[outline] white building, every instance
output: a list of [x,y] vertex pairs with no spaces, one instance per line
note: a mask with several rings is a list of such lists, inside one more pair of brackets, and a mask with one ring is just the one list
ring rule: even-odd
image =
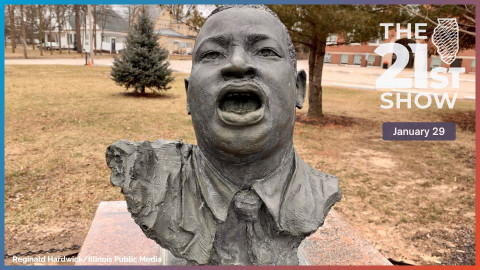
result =
[[[125,48],[125,39],[128,33],[128,21],[114,11],[110,11],[106,17],[105,24],[101,15],[97,15],[97,22],[95,27],[96,45],[94,41],[94,51],[102,51],[110,53],[116,53]],[[45,32],[45,41],[44,46],[48,48],[58,49],[60,44],[59,39],[61,40],[61,45],[62,49],[76,49],[75,18],[73,14],[65,23],[59,37],[58,28],[52,31],[50,36],[49,30]],[[88,20],[82,15],[80,30],[82,47],[85,52],[90,52],[89,28]],[[85,29],[85,23],[87,26]]]

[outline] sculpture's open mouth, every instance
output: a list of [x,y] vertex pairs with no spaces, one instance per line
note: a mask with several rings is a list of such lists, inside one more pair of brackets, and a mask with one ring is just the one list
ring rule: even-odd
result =
[[221,121],[229,125],[241,126],[246,125],[251,125],[256,123],[262,119],[264,114],[264,108],[265,100],[263,92],[260,87],[253,83],[247,82],[249,83],[229,83],[220,90],[217,100],[217,112]]

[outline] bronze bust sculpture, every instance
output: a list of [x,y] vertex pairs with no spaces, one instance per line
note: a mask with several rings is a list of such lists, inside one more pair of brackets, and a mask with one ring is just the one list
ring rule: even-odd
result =
[[107,164],[112,169],[111,182],[121,188],[132,216],[145,234],[177,257],[185,259],[188,264],[273,265],[298,264],[297,250],[302,240],[322,225],[329,210],[340,198],[337,178],[313,169],[298,157],[293,147],[293,132],[296,107],[301,108],[305,97],[306,75],[303,70],[297,72],[295,50],[286,28],[272,11],[263,6],[222,6],[212,12],[198,35],[193,54],[191,77],[185,82],[187,94],[187,110],[191,114],[198,146],[186,144],[180,141],[129,142],[121,140],[107,148]]

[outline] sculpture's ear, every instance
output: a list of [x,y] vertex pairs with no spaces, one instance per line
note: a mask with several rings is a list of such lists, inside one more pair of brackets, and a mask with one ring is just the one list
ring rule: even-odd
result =
[[192,114],[190,112],[190,110],[188,100],[188,93],[189,95],[188,91],[189,83],[189,78],[185,78],[184,80],[186,93],[187,94],[187,98],[186,107],[188,115]]
[[306,74],[304,70],[301,70],[297,72],[296,85],[296,107],[300,109],[303,107],[303,103],[305,99],[306,91]]

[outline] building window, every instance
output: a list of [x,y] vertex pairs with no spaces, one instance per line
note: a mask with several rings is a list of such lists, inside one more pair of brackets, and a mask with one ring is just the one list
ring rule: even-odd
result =
[[474,68],[476,67],[475,59],[473,59],[471,63],[471,67]]
[[191,43],[186,43],[187,48],[192,48],[193,46],[193,44]]
[[171,40],[169,40],[169,45],[173,45],[173,41]]
[[164,28],[167,28],[167,22],[164,22]]
[[180,25],[177,25],[177,30],[180,30]]
[[433,69],[437,67],[440,67],[441,65],[441,59],[439,58],[433,58],[432,56],[431,61],[431,69]]
[[348,64],[348,55],[346,54],[342,54],[340,58],[340,64]]
[[324,63],[331,63],[331,54],[330,53],[326,53],[324,57]]
[[331,34],[333,35],[329,35],[327,38],[327,45],[336,44],[337,44],[338,36],[337,34]]
[[355,65],[361,65],[361,63],[362,55],[356,54],[355,56],[354,54],[353,63]]
[[450,65],[450,67],[462,67],[462,60],[464,60],[460,58],[456,58]]
[[373,65],[375,61],[375,55],[368,55],[367,64],[369,66],[373,66]]

